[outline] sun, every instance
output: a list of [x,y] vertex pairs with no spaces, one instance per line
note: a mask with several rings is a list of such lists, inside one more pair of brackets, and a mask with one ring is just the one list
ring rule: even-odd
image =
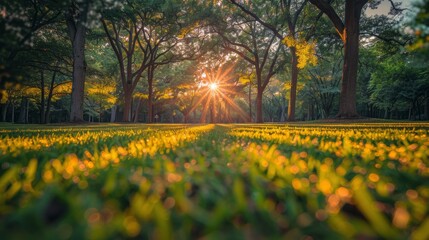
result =
[[210,82],[209,87],[211,91],[216,91],[218,88],[219,87],[217,83],[211,83]]

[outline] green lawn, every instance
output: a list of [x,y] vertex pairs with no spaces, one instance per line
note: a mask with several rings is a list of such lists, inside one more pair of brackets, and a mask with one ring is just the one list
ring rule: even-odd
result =
[[429,239],[429,123],[367,123],[361,122],[347,124],[334,123],[241,125],[169,125],[111,124],[70,126],[66,125],[46,126],[0,125],[0,235],[2,239],[27,239],[35,236],[45,239],[109,239],[128,238],[151,239],[394,239]]

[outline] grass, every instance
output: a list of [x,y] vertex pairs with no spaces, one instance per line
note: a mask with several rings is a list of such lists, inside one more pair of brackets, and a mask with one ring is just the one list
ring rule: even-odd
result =
[[30,127],[10,125],[0,127],[0,235],[7,239],[30,238],[36,235],[43,239],[103,239],[126,238],[155,239],[351,239],[429,239],[429,137],[429,123],[360,123],[334,123],[242,125],[101,125]]

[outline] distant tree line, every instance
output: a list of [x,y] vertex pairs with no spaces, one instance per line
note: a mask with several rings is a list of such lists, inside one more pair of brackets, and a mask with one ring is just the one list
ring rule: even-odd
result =
[[[381,1],[357,1],[269,0],[235,1],[161,0],[97,1],[5,0],[0,3],[0,85],[1,92],[0,121],[18,123],[105,122],[188,123],[211,122],[278,122],[335,118],[341,119],[370,118],[413,120],[429,120],[428,24],[427,20],[428,0],[412,7],[418,12],[412,19],[404,20],[406,9],[398,2],[385,0],[391,7],[390,13],[382,15],[369,14],[370,9],[377,9]],[[218,89],[210,89],[210,83],[217,83]]]

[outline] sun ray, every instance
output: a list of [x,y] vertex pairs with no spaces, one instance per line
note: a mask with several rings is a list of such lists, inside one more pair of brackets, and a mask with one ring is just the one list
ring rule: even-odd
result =
[[195,105],[191,108],[190,112],[195,111],[197,107],[202,106],[200,122],[206,122],[209,111],[211,115],[211,121],[233,121],[231,110],[236,113],[244,121],[248,121],[248,114],[243,111],[231,98],[241,95],[237,90],[238,85],[234,80],[236,76],[232,73],[235,65],[233,64],[224,69],[221,67],[206,69],[207,68],[202,69],[203,74],[201,76],[200,83],[198,83],[198,87],[202,92],[201,96]]
[[207,99],[207,100],[204,106],[203,105],[203,110],[202,115],[200,121],[202,122],[206,122],[206,118],[208,109],[209,109],[212,98],[209,96]]
[[208,90],[203,96],[199,98],[199,99],[190,110],[189,112],[193,112],[205,99],[210,93]]
[[236,103],[234,102],[227,96],[223,93],[221,92],[219,92],[221,97],[228,103],[229,103],[230,106],[238,112],[240,117],[245,121],[247,121],[247,115],[240,107],[236,105]]

